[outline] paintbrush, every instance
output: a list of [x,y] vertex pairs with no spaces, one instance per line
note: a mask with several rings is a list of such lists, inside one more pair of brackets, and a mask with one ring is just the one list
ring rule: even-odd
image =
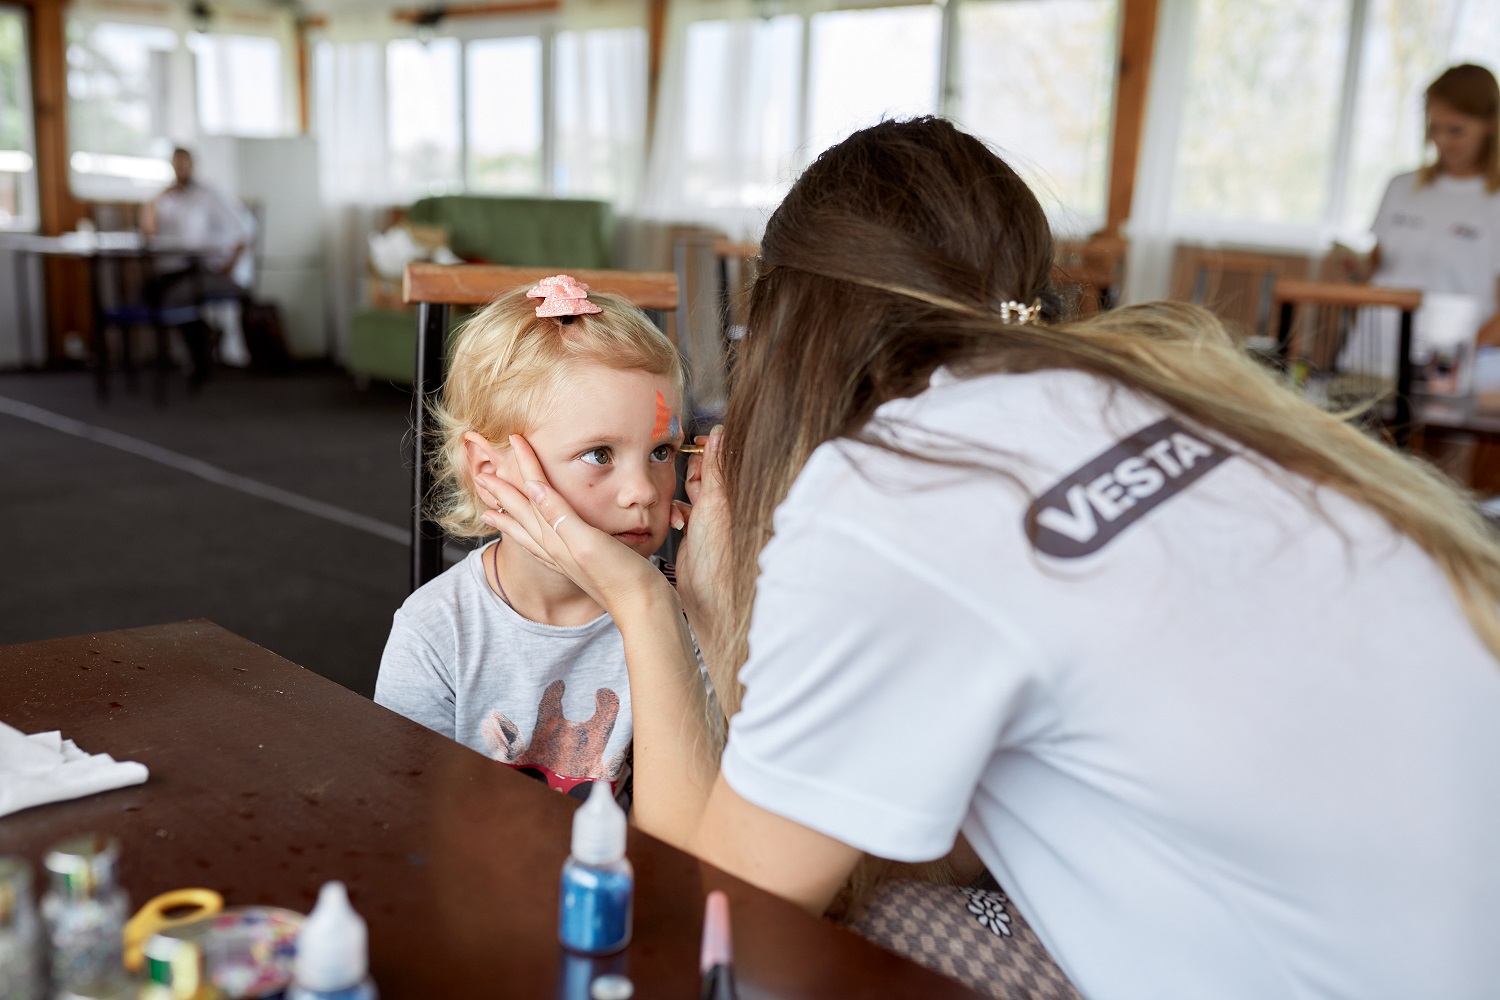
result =
[[709,893],[706,900],[704,928],[701,948],[700,969],[702,976],[700,1000],[737,1000],[732,969],[732,949],[728,898],[722,891],[716,890]]
[[682,454],[701,454],[705,451],[705,446],[691,443],[685,443],[678,448],[678,452]]

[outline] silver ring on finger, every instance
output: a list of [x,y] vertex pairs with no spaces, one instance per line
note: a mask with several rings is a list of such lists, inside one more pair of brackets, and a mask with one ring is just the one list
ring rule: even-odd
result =
[[552,523],[551,527],[554,532],[556,532],[563,521],[565,521],[568,515],[564,514],[559,517],[556,522]]

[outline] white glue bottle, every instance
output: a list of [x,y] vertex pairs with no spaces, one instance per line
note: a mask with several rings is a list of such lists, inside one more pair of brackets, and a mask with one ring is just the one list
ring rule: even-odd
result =
[[322,886],[316,905],[303,924],[298,937],[292,984],[286,995],[287,1000],[377,1000],[377,989],[368,974],[367,924],[351,907],[344,883],[332,880]]

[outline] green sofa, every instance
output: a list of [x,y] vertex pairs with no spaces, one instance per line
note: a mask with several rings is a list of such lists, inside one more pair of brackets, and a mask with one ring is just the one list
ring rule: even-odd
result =
[[[612,209],[607,201],[462,195],[423,198],[412,205],[406,217],[410,223],[442,227],[448,231],[450,248],[464,260],[520,266],[556,267],[560,272],[569,269],[596,269],[612,267]],[[415,307],[404,309],[365,308],[351,317],[345,366],[359,383],[375,380],[411,384],[415,369]]]

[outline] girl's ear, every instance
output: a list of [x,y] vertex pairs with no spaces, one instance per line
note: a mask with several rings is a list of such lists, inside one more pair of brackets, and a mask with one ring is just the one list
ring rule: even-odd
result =
[[471,485],[478,474],[497,475],[499,467],[499,449],[477,432],[470,431],[463,434],[463,440],[465,455],[465,470]]
[[507,444],[501,446],[491,442],[478,433],[470,431],[464,434],[465,463],[469,481],[471,485],[475,482],[475,477],[481,473],[497,477],[520,487],[521,482],[514,453]]

